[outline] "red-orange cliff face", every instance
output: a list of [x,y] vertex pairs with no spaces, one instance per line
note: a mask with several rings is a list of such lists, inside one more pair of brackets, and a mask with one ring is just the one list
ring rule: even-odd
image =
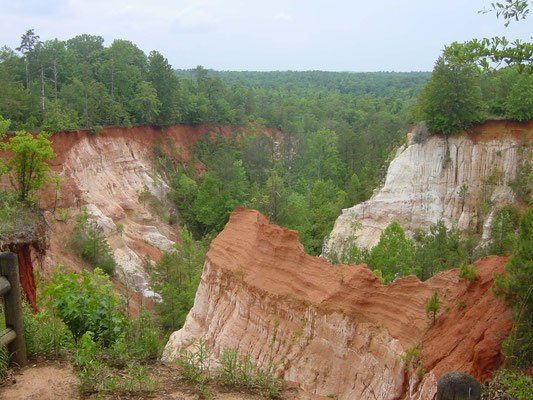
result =
[[[48,226],[49,249],[42,260],[34,265],[46,279],[58,263],[64,264],[75,270],[85,267],[83,261],[74,255],[69,242],[74,225],[74,217],[84,207],[90,212],[103,229],[118,264],[117,277],[137,292],[151,296],[147,286],[148,276],[143,267],[146,254],[154,261],[158,260],[162,252],[172,247],[178,239],[179,222],[171,225],[164,218],[175,212],[166,195],[170,189],[165,179],[155,167],[154,141],[160,140],[164,147],[172,143],[182,161],[189,162],[189,149],[205,133],[226,136],[244,133],[245,129],[228,126],[216,127],[202,123],[201,125],[177,125],[160,128],[151,126],[139,126],[131,128],[107,127],[97,134],[84,130],[73,132],[57,132],[51,138],[53,148],[57,156],[50,163],[53,170],[63,181],[57,194],[50,184],[40,197],[40,206],[48,210],[45,214]],[[257,126],[274,136],[280,133]],[[34,288],[31,278],[24,287]],[[157,211],[151,206],[154,202],[161,204]],[[8,186],[8,180],[4,179],[0,186]],[[10,156],[1,152],[1,156]]]
[[[237,208],[224,230],[213,242],[207,255],[201,282],[194,304],[183,329],[172,335],[165,349],[164,360],[171,360],[200,337],[205,339],[218,357],[222,349],[237,347],[260,364],[275,363],[280,376],[299,385],[307,397],[335,395],[339,399],[399,399],[406,394],[413,399],[429,399],[435,392],[437,378],[446,371],[460,369],[483,380],[499,362],[499,346],[512,325],[503,305],[489,290],[493,273],[503,272],[504,257],[489,257],[476,262],[479,278],[470,286],[458,279],[456,269],[442,273],[423,283],[413,276],[407,277],[385,287],[366,266],[332,265],[322,258],[306,255],[296,232],[273,225],[259,212]],[[422,344],[422,358],[426,372],[421,382],[417,382],[413,371],[407,374],[400,357],[410,346]],[[435,326],[431,328],[425,313],[425,305],[434,290],[438,290],[443,310]],[[458,309],[457,302],[460,298],[466,302],[467,308]],[[277,333],[272,343],[273,328]]]

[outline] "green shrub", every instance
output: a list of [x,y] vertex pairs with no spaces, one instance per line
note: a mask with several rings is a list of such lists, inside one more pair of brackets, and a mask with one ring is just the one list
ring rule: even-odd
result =
[[415,373],[418,381],[420,381],[422,380],[425,373],[424,369],[422,364],[418,366]]
[[418,346],[413,345],[408,349],[406,350],[405,354],[400,355],[401,360],[403,361],[404,367],[406,369],[410,368],[412,365],[416,365],[418,363],[420,356],[420,351]]
[[160,330],[149,313],[143,308],[141,308],[139,315],[130,322],[128,332],[116,340],[110,350],[114,363],[125,365],[130,358],[145,359],[156,359],[161,356],[164,345],[164,339]]
[[458,276],[461,279],[466,279],[472,282],[476,279],[477,275],[477,273],[476,269],[474,265],[467,265],[466,263],[462,263],[460,266]]
[[527,376],[521,372],[506,372],[504,376],[500,378],[500,382],[507,387],[507,393],[512,396],[513,399],[520,400],[529,400],[533,398],[533,378]]
[[111,283],[108,277],[98,268],[92,273],[83,270],[81,274],[71,273],[60,267],[54,273],[51,284],[45,288],[45,293],[51,297],[50,305],[71,331],[75,339],[79,339],[82,335],[89,331],[94,333],[95,340],[100,341],[104,346],[109,346],[119,337],[124,334],[128,320],[119,310],[120,301],[111,291]]
[[102,132],[103,131],[103,127],[100,125],[95,125],[95,126],[91,128],[90,133],[93,134],[98,134]]
[[116,223],[115,225],[117,233],[120,234],[122,234],[124,230],[124,225],[120,223]]
[[459,308],[461,308],[461,309],[466,307],[466,302],[464,300],[460,299],[459,299],[457,303]]

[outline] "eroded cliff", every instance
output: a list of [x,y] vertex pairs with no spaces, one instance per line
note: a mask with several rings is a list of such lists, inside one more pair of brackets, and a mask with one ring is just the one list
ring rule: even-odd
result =
[[[202,278],[194,303],[183,328],[170,337],[163,356],[166,361],[174,360],[181,351],[202,337],[213,349],[216,358],[224,348],[239,347],[241,352],[251,354],[252,361],[262,364],[276,363],[276,372],[286,380],[295,382],[304,392],[304,397],[334,395],[339,399],[399,399],[407,392],[411,398],[426,398],[436,390],[435,380],[441,373],[451,369],[460,369],[482,379],[498,363],[500,342],[511,327],[503,305],[489,291],[493,273],[502,271],[506,259],[492,256],[475,263],[480,277],[470,286],[457,278],[457,269],[444,272],[423,283],[412,275],[385,287],[366,266],[331,265],[323,258],[306,255],[296,232],[273,225],[259,212],[237,208],[225,228],[212,243],[205,262]],[[400,357],[410,346],[422,344],[422,358],[427,372],[421,382],[417,381],[413,371],[407,372]],[[450,309],[439,317],[435,327],[430,327],[423,307],[435,289],[439,292],[443,309]],[[464,300],[468,306],[464,310],[457,307],[458,298]]]
[[324,253],[341,255],[343,249],[355,241],[359,247],[370,248],[377,244],[381,234],[391,222],[396,221],[409,233],[419,228],[427,230],[441,219],[450,227],[454,226],[463,232],[467,230],[481,233],[484,239],[488,239],[491,217],[480,212],[479,202],[483,201],[490,204],[492,212],[506,204],[512,204],[515,200],[515,195],[508,184],[516,177],[517,167],[523,162],[530,159],[530,149],[533,142],[533,120],[526,123],[496,120],[475,126],[469,133],[448,136],[448,152],[444,135],[434,135],[420,143],[413,143],[413,134],[409,134],[409,144],[400,148],[389,166],[384,185],[369,200],[344,210],[338,218],[332,231],[324,246]]
[[168,217],[175,212],[166,195],[170,188],[155,166],[154,142],[160,139],[163,144],[172,142],[183,161],[188,161],[188,149],[203,134],[210,131],[226,135],[231,128],[216,128],[205,125],[179,125],[163,128],[144,126],[129,128],[104,128],[102,132],[95,134],[85,131],[55,133],[50,139],[57,157],[51,161],[52,170],[63,180],[58,194],[50,187],[41,195],[41,207],[55,211],[54,216],[47,212],[49,248],[42,262],[37,264],[42,274],[48,277],[58,263],[66,264],[75,270],[81,269],[80,260],[74,256],[72,247],[69,243],[74,224],[74,217],[85,207],[103,229],[118,264],[117,279],[127,283],[130,289],[149,297],[154,294],[149,291],[147,283],[149,278],[144,267],[144,256],[149,255],[153,261],[157,261],[162,253],[172,247],[178,238],[179,223],[169,224]]

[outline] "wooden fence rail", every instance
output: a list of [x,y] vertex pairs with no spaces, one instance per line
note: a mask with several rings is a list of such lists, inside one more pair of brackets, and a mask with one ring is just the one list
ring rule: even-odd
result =
[[19,277],[18,263],[16,253],[7,252],[0,255],[0,295],[2,295],[4,300],[5,323],[7,328],[0,333],[0,343],[7,346],[12,361],[22,367],[27,364],[26,348],[24,335],[21,292]]

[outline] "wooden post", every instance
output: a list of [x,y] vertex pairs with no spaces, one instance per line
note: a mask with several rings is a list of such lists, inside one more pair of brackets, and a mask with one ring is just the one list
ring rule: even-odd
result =
[[4,294],[4,302],[6,327],[13,329],[16,334],[15,340],[8,344],[8,351],[12,356],[11,360],[20,366],[25,366],[27,363],[26,349],[23,324],[22,309],[21,291],[20,287],[17,257],[14,253],[7,252],[0,255],[0,275],[5,276],[11,285],[11,289],[8,293]]

